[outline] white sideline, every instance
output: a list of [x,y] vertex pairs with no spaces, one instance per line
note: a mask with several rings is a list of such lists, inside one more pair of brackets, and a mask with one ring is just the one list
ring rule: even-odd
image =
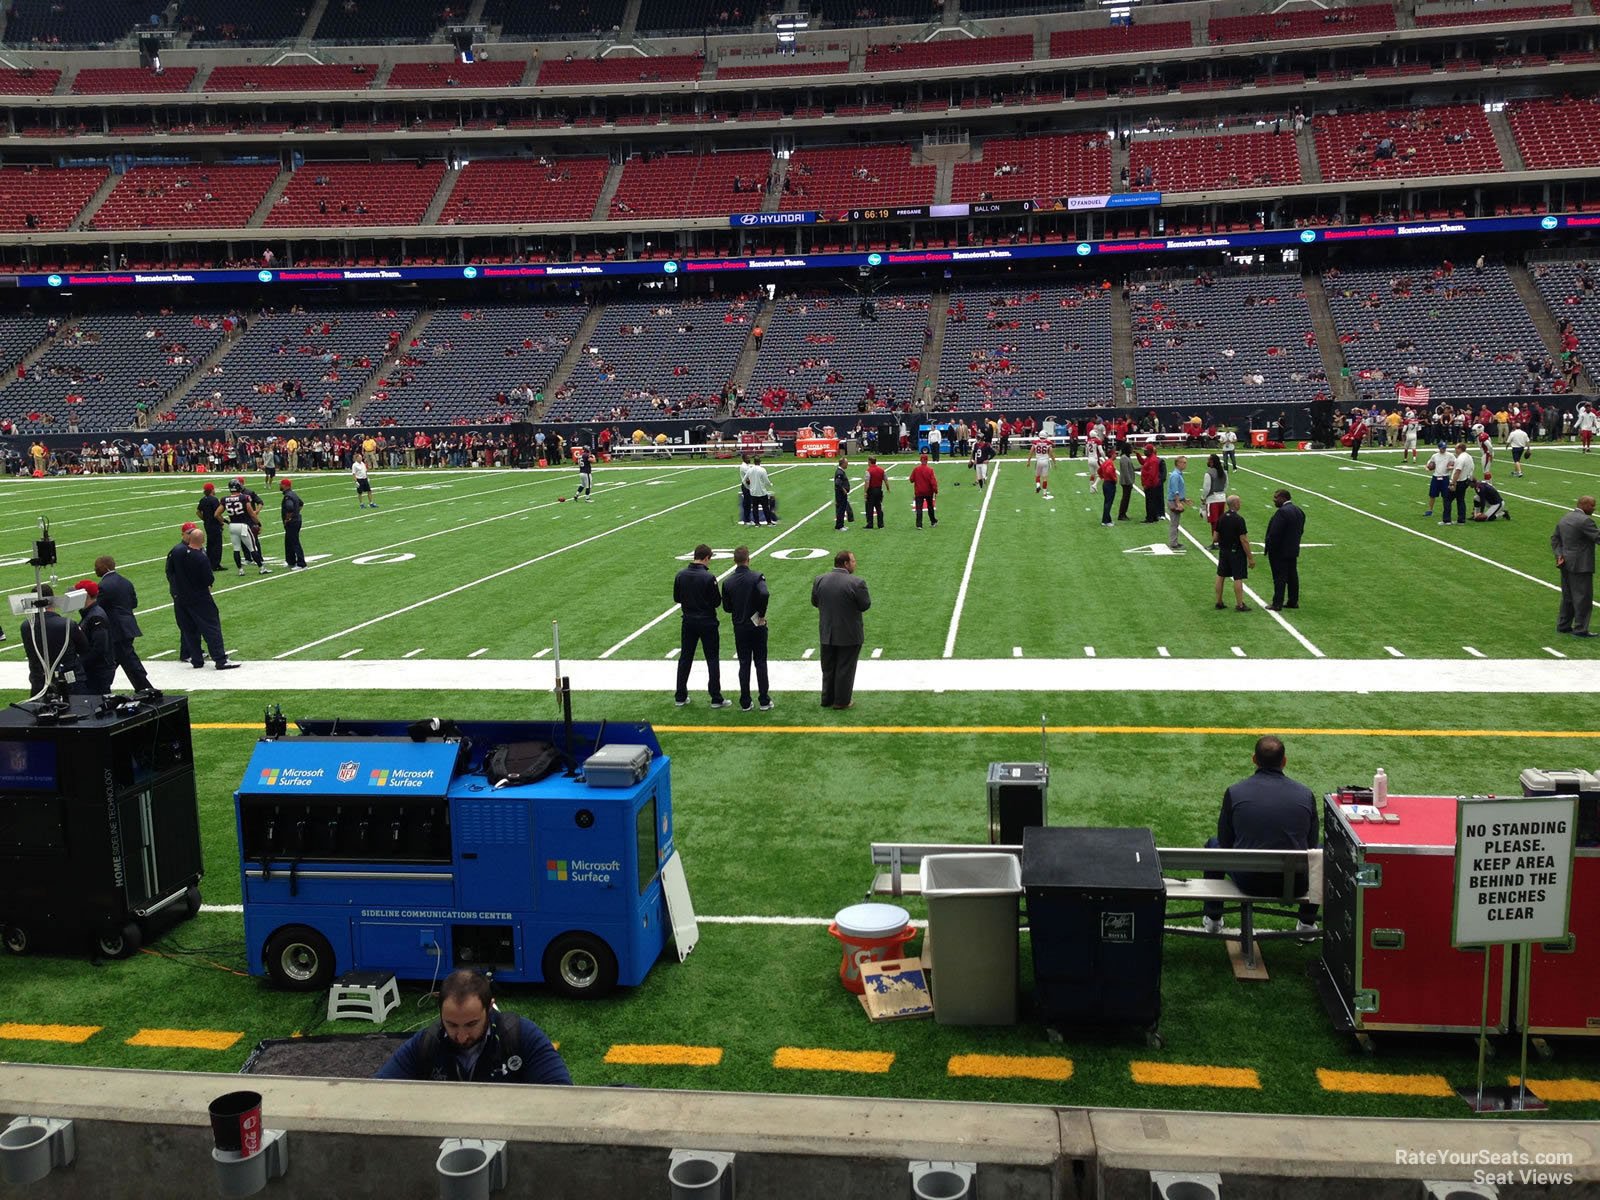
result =
[[[1511,680],[1518,694],[1600,695],[1600,674],[1592,661],[1581,659],[1319,659],[1310,671],[1308,658],[1165,658],[1156,673],[1149,658],[1008,659],[863,659],[858,667],[857,690],[862,693],[1000,692],[1015,693],[1095,693],[1133,690],[1155,692],[1200,692],[1225,679],[1229,692],[1332,694],[1398,693],[1439,694],[1455,691],[1503,694]],[[311,691],[483,691],[548,692],[548,676],[525,659],[480,659],[251,660],[235,671],[196,670],[182,662],[146,661],[154,685],[170,691],[292,692]],[[675,688],[675,663],[661,660],[565,660],[563,668],[582,692],[658,693],[665,699]],[[786,660],[769,663],[773,692],[810,694],[821,686],[816,661]],[[733,715],[729,724],[791,723],[815,714],[813,703],[786,701],[778,717]],[[21,691],[27,682],[25,663],[0,663],[0,687]],[[677,720],[695,722],[710,711],[695,699]],[[705,686],[704,665],[697,662],[691,676],[691,690]]]
[[949,659],[953,654],[965,601],[990,501],[994,494],[1000,472],[1000,465],[996,463],[989,475],[984,497],[975,526],[963,574],[961,579],[943,652],[944,658]]

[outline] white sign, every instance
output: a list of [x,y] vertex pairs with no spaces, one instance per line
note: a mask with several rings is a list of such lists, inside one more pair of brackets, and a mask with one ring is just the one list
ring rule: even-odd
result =
[[1576,797],[1514,798],[1462,798],[1458,803],[1455,895],[1452,944],[1456,946],[1563,940],[1567,935],[1577,815]]

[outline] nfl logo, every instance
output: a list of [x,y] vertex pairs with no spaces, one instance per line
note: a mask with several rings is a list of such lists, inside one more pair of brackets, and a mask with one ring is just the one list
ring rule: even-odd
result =
[[343,783],[353,781],[359,770],[359,763],[355,761],[345,761],[338,766],[337,777],[338,782]]

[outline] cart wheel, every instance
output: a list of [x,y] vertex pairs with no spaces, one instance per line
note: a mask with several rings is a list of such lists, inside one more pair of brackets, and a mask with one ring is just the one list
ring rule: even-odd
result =
[[103,957],[111,959],[125,958],[137,952],[143,941],[142,931],[136,923],[130,922],[120,928],[109,927],[96,939],[96,948]]
[[186,889],[185,898],[185,907],[188,916],[192,918],[198,914],[202,905],[202,897],[199,887],[192,885]]
[[1375,1054],[1376,1047],[1373,1038],[1368,1034],[1361,1032],[1355,1034],[1356,1042],[1363,1054],[1370,1056]]
[[9,952],[20,955],[26,953],[29,947],[29,936],[24,928],[16,926],[9,926],[4,928],[3,937],[4,945]]
[[542,963],[545,982],[559,993],[570,998],[593,998],[607,994],[615,987],[618,976],[618,965],[614,954],[603,941],[586,933],[566,933],[554,939],[546,950]]
[[267,974],[275,985],[291,991],[312,992],[327,989],[334,979],[335,967],[333,951],[326,939],[314,930],[301,926],[290,926],[276,931],[267,941],[264,952],[264,962]]
[[1164,1039],[1160,1033],[1154,1030],[1146,1031],[1145,1040],[1147,1048],[1156,1049],[1164,1049],[1165,1045]]

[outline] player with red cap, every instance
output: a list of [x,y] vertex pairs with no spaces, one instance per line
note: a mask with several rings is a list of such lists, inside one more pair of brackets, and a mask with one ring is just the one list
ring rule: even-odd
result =
[[80,653],[80,662],[83,669],[86,692],[91,695],[105,695],[111,692],[117,664],[113,631],[109,616],[99,603],[99,584],[95,580],[83,579],[73,585],[74,589],[84,592],[88,598],[80,616],[80,626],[88,648]]
[[222,514],[222,502],[216,495],[215,483],[207,482],[203,486],[203,494],[197,506],[196,511],[205,529],[206,537],[206,555],[214,572],[220,570],[222,565],[224,533]]

